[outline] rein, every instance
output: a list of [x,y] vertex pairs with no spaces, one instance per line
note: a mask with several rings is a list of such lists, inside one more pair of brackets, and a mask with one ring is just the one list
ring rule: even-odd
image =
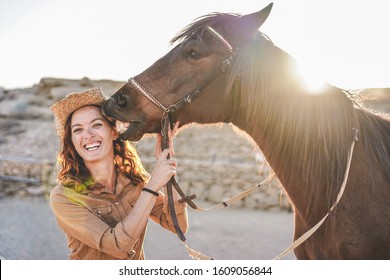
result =
[[277,260],[281,259],[303,243],[305,241],[320,227],[329,215],[335,208],[339,202],[345,190],[349,174],[355,143],[358,141],[358,129],[353,128],[354,135],[352,143],[348,154],[347,161],[346,169],[343,181],[339,192],[337,196],[335,201],[328,212],[319,222],[297,239],[284,251],[273,259]]

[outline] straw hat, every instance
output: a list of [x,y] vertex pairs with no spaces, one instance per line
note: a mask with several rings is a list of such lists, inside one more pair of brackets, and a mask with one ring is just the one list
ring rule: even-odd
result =
[[76,110],[84,106],[91,105],[101,105],[106,99],[100,87],[96,87],[80,92],[74,92],[70,93],[64,98],[54,104],[49,108],[54,112],[55,125],[59,138],[62,139],[64,135],[65,131],[65,124],[69,116]]

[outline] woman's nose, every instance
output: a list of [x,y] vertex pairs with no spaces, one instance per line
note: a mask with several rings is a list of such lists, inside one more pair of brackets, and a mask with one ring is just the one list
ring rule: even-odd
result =
[[87,139],[93,137],[95,135],[92,128],[87,128],[89,129],[86,129],[84,137],[85,138]]

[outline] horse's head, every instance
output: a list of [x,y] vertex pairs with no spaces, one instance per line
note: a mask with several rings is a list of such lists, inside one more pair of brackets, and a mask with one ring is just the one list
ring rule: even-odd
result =
[[272,4],[258,12],[242,16],[230,14],[212,14],[201,18],[186,28],[174,38],[171,42],[179,42],[173,49],[143,72],[131,79],[125,84],[108,100],[102,106],[104,114],[120,121],[127,130],[121,134],[121,138],[137,141],[146,133],[155,133],[161,131],[161,119],[165,111],[169,111],[175,120],[180,121],[182,125],[192,122],[204,123],[229,122],[234,111],[233,101],[236,97],[232,94],[234,85],[241,66],[235,60],[235,55],[238,50],[242,51],[245,44],[255,36],[259,28],[269,15]]

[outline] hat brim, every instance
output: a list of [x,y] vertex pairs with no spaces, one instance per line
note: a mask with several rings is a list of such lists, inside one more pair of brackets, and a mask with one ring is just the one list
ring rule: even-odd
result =
[[60,139],[62,139],[64,135],[65,131],[65,124],[69,116],[75,111],[80,108],[85,106],[92,105],[101,106],[106,99],[100,87],[95,87],[97,88],[92,88],[85,91],[79,92],[74,92],[70,93],[63,99],[53,104],[50,108],[54,114],[57,133]]

